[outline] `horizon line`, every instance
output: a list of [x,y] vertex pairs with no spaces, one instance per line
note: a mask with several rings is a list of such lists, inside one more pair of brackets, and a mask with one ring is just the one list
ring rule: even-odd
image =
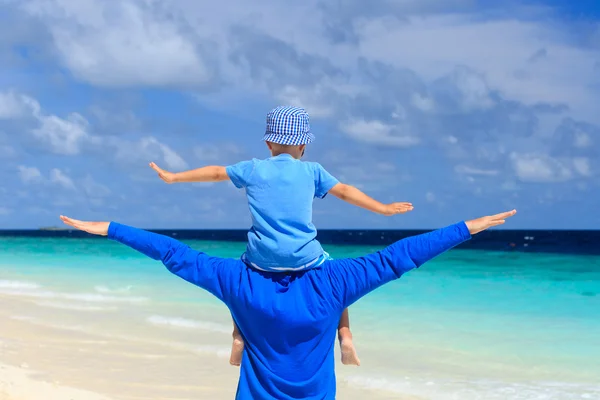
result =
[[[348,231],[346,232],[358,231],[430,231],[442,228],[440,226],[435,228],[349,228],[321,228],[317,229],[317,233],[323,231]],[[596,229],[584,228],[494,228],[487,231],[510,231],[514,232],[525,231],[562,231],[595,232],[600,231],[600,228]],[[137,227],[135,228],[151,231],[242,231],[247,232],[251,228],[141,228]],[[0,232],[56,232],[79,231],[73,228],[51,227],[42,227],[40,228],[0,228]]]

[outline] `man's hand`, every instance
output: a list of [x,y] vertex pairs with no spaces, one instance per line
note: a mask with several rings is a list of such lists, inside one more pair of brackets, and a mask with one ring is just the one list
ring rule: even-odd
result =
[[414,208],[412,204],[413,203],[403,202],[398,202],[394,203],[388,204],[384,206],[382,214],[386,216],[390,216],[398,214],[402,214],[413,210]]
[[60,218],[65,224],[86,232],[91,234],[105,236],[108,234],[109,222],[88,222],[72,219],[68,217],[60,215]]
[[465,222],[472,236],[480,232],[488,229],[492,227],[500,225],[505,223],[505,219],[514,216],[516,213],[516,210],[505,212],[490,216],[487,216],[468,221]]
[[176,181],[176,174],[164,170],[159,167],[153,162],[152,161],[149,165],[153,170],[157,172],[158,176],[165,182],[169,184],[177,182]]

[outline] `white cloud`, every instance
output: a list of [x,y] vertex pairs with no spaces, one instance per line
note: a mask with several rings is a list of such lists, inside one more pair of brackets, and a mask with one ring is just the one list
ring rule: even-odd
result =
[[61,186],[66,189],[75,190],[75,186],[72,180],[65,174],[60,170],[54,167],[50,172],[50,182]]
[[113,153],[115,158],[121,163],[127,165],[140,167],[147,166],[149,162],[153,161],[163,168],[173,171],[181,171],[189,168],[187,162],[174,150],[153,137],[149,136],[136,140],[128,140],[117,137],[110,137],[105,139],[105,145],[107,149]]
[[322,84],[318,84],[313,87],[304,88],[292,85],[285,85],[276,95],[278,100],[286,104],[305,108],[311,118],[323,118],[330,117],[334,114],[335,110],[333,106],[321,100],[327,98],[327,93],[331,91],[324,88]]
[[5,216],[10,214],[14,211],[13,210],[6,207],[0,207],[0,216]]
[[[419,72],[426,82],[431,82],[462,65],[478,73],[456,76],[457,85],[464,97],[464,106],[468,108],[486,108],[494,104],[487,89],[497,90],[509,98],[531,104],[542,102],[568,103],[577,117],[594,117],[598,96],[589,83],[595,81],[596,51],[570,42],[570,33],[548,15],[550,8],[512,7],[510,13],[489,14],[480,19],[475,8],[459,0],[457,9],[438,6],[423,6],[421,2],[373,2],[366,11],[358,4],[327,5],[318,0],[284,5],[275,0],[268,0],[250,5],[240,0],[233,0],[225,4],[184,0],[102,2],[98,0],[24,0],[18,3],[25,12],[35,17],[48,28],[63,65],[81,79],[99,85],[183,86],[215,81],[212,72],[218,70],[221,78],[237,91],[240,87],[261,91],[270,86],[273,97],[315,104],[324,85],[335,72],[318,70],[315,65],[293,65],[283,54],[264,53],[272,42],[258,39],[251,43],[256,58],[242,60],[230,57],[248,31],[276,39],[301,54],[325,58],[348,75],[344,80],[359,88],[361,93],[369,92],[356,68],[358,61],[378,62]],[[294,75],[320,77],[302,85],[291,85],[287,77]],[[314,115],[330,113],[329,101],[317,101]],[[281,68],[256,75],[258,62]],[[433,103],[416,96],[413,101],[418,108],[429,109]],[[332,31],[345,33],[356,41],[333,40]]]
[[434,109],[435,105],[434,101],[431,97],[426,97],[418,93],[413,93],[413,94],[411,98],[411,102],[416,108],[426,112],[431,111]]
[[2,144],[0,144],[0,157],[4,159],[11,158],[9,157],[13,157],[17,154],[16,153],[15,149],[11,146]]
[[[568,44],[566,34],[562,35],[560,29],[543,16],[539,19],[530,18],[519,20],[518,13],[514,12],[510,18],[479,19],[460,13],[422,17],[397,18],[388,16],[377,18],[363,19],[358,27],[360,42],[358,55],[418,71],[427,79],[436,79],[458,65],[464,65],[476,71],[484,71],[488,84],[513,99],[532,104],[542,101],[560,103],[565,102],[582,112],[578,117],[591,116],[593,109],[588,103],[596,97],[587,83],[593,81],[593,64],[595,57],[594,50]],[[475,106],[478,98],[484,100],[483,105],[489,105],[491,100],[485,96],[484,87],[481,81],[468,79],[462,81],[461,87],[471,95],[471,104]],[[534,64],[526,62],[540,48],[547,49],[547,57]],[[519,70],[526,73],[526,80],[514,72]],[[426,43],[426,46],[416,46],[415,43]]]
[[159,2],[136,1],[123,1],[115,2],[70,0],[31,0],[22,2],[22,7],[32,15],[38,17],[48,26],[57,50],[65,66],[81,79],[97,85],[118,86],[153,85],[179,85],[205,83],[211,76],[198,51],[198,45],[194,40],[194,35],[184,33],[185,27],[181,25],[182,19],[171,17],[171,12],[178,15],[178,10],[168,6],[162,7]]
[[574,146],[577,148],[586,148],[592,145],[593,143],[591,138],[590,135],[584,132],[579,131],[575,133],[575,139]]
[[200,146],[195,146],[193,150],[195,157],[201,162],[205,164],[214,163],[230,163],[239,158],[243,153],[242,148],[235,143],[225,142],[226,143],[208,144]]
[[482,76],[474,73],[463,68],[458,68],[451,77],[459,92],[460,103],[464,111],[468,112],[475,110],[486,110],[491,108],[495,105],[495,101],[491,97],[490,92],[490,88]]
[[432,192],[427,192],[425,196],[426,201],[429,203],[434,203],[436,201],[436,197],[434,193]]
[[39,141],[48,146],[49,150],[57,154],[70,155],[74,155],[79,153],[82,142],[91,138],[90,134],[88,133],[89,125],[86,119],[78,113],[72,113],[65,119],[59,117],[55,115],[48,115],[42,112],[41,106],[38,101],[28,96],[14,92],[0,92],[0,115],[2,112],[2,98],[6,99],[10,99],[10,106],[6,108],[3,116],[7,119],[32,119],[36,122],[38,126],[31,130],[31,134]]
[[22,182],[28,184],[32,183],[39,184],[53,184],[69,190],[76,190],[73,180],[57,167],[50,170],[49,177],[46,179],[38,168],[21,165],[18,168],[19,176]]
[[520,180],[524,182],[559,182],[571,179],[573,175],[571,170],[562,162],[549,156],[542,154],[524,154],[512,153],[510,157],[515,173]]
[[[39,102],[30,97],[10,92],[12,97],[17,99],[24,110],[29,110],[24,114],[11,114],[11,118],[24,118],[28,117],[38,123],[38,127],[31,130],[31,135],[47,146],[48,150],[56,154],[72,156],[80,154],[85,144],[93,145],[97,148],[103,148],[111,154],[115,153],[117,157],[124,159],[132,158],[138,160],[143,158],[143,162],[158,158],[164,162],[169,169],[187,169],[187,162],[174,150],[153,137],[146,137],[136,141],[129,141],[117,136],[99,136],[91,133],[92,128],[87,119],[78,113],[71,113],[65,118],[43,112]],[[0,95],[6,94],[0,91]],[[1,152],[4,147],[0,147]],[[7,152],[11,148],[6,148]]]
[[397,147],[410,147],[419,143],[419,138],[408,135],[402,135],[394,134],[395,127],[377,120],[367,121],[360,119],[355,119],[344,122],[340,124],[340,129],[347,134],[358,141],[381,145]]
[[126,104],[113,104],[106,106],[92,105],[89,109],[90,114],[95,118],[101,128],[105,131],[116,131],[120,133],[133,131],[137,131],[141,126],[141,122],[132,110],[127,108],[130,104],[124,103]]
[[395,164],[387,162],[375,160],[369,161],[365,160],[361,163],[357,164],[356,163],[348,164],[348,157],[342,156],[341,160],[336,160],[336,156],[334,152],[331,162],[338,166],[330,171],[342,182],[348,184],[353,185],[367,192],[379,192],[383,189],[392,187],[396,188],[402,182],[409,182],[412,178],[405,170],[399,170]]
[[71,113],[65,120],[55,115],[50,115],[46,116],[42,115],[37,116],[40,126],[32,131],[33,135],[47,144],[54,153],[66,155],[74,155],[79,153],[82,142],[91,138],[88,132],[89,126],[88,122],[82,115],[75,113]]
[[19,176],[22,182],[27,183],[34,183],[43,181],[43,177],[41,173],[38,168],[32,167],[28,167],[22,165],[18,167]]
[[495,176],[499,174],[499,171],[497,170],[482,169],[474,168],[464,165],[457,165],[455,168],[455,172],[459,173],[460,174],[475,175],[486,176]]
[[81,187],[86,195],[90,198],[95,199],[107,197],[111,195],[111,190],[107,187],[95,181],[92,176],[88,175],[81,181]]
[[581,157],[577,157],[573,159],[573,166],[576,172],[583,176],[588,177],[592,175],[592,171],[589,159]]
[[6,92],[0,92],[0,119],[10,119],[14,118],[19,117],[28,112],[27,108],[24,104],[22,100],[21,96],[12,91]]
[[152,154],[159,154],[164,161],[167,169],[180,171],[188,168],[188,165],[180,155],[168,146],[160,142],[153,137],[146,137],[141,140],[140,143],[141,150],[145,153]]
[[501,188],[503,190],[511,192],[515,192],[519,190],[519,187],[517,183],[513,181],[506,181],[502,183]]
[[[81,204],[83,200],[92,205],[97,206],[104,205],[102,200],[111,195],[111,190],[105,186],[97,182],[89,175],[82,179],[74,180],[58,168],[51,169],[47,178],[35,167],[19,167],[21,179],[26,183],[34,183],[38,185],[41,191],[46,191],[50,187],[55,187],[61,190],[65,189],[70,191],[63,196],[58,195],[57,197],[49,198],[48,201],[52,206],[58,207],[73,206],[77,204]],[[20,198],[28,198],[31,193],[24,192],[20,194]]]
[[199,159],[202,162],[207,163],[214,162],[220,159],[221,155],[221,151],[217,145],[205,145],[201,146],[197,146],[193,149],[195,157]]

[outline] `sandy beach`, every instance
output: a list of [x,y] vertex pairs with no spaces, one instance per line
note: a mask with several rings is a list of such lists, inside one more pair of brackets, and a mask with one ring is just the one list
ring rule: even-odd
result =
[[235,371],[229,371],[226,360],[216,357],[201,357],[171,348],[91,335],[73,330],[64,330],[35,323],[34,320],[17,319],[6,310],[18,311],[22,316],[27,308],[26,302],[2,298],[3,312],[0,321],[2,328],[0,362],[4,364],[8,374],[2,373],[0,384],[6,398],[12,400],[33,400],[46,399],[46,393],[56,393],[57,399],[97,400],[104,399],[177,399],[207,398],[226,399],[233,398],[235,391]]
[[49,382],[43,381],[40,372],[29,370],[27,364],[24,364],[20,367],[16,367],[0,364],[0,400],[22,400],[33,399],[60,400],[68,399],[95,400],[110,400],[110,398],[96,393],[64,386],[61,385],[56,382]]
[[[214,355],[208,354],[200,355],[181,349],[172,344],[158,345],[154,342],[130,340],[125,337],[109,337],[78,331],[76,327],[64,328],[40,323],[36,316],[41,310],[30,300],[0,295],[0,372],[0,400],[130,400],[153,399],[185,400],[190,399],[234,399],[239,369],[229,365],[225,354]],[[364,391],[340,382],[338,388],[338,399],[398,399],[398,395],[377,394],[372,391]],[[62,319],[60,313],[56,313],[57,323]]]

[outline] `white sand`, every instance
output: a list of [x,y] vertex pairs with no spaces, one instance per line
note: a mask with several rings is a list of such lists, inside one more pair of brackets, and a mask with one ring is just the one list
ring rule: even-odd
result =
[[0,400],[106,400],[113,400],[108,397],[84,390],[76,389],[55,383],[51,383],[38,380],[34,377],[40,373],[27,368],[27,364],[20,367],[13,367],[8,365],[0,364]]

